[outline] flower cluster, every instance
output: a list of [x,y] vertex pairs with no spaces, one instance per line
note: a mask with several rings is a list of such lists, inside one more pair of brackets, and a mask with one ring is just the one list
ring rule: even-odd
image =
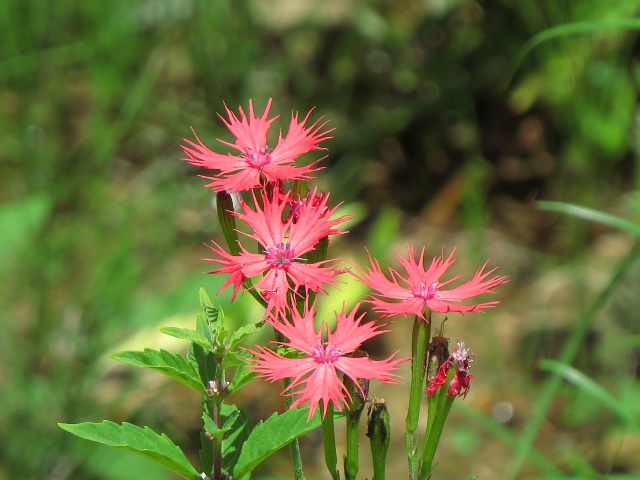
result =
[[[317,160],[305,165],[298,160],[302,155],[317,150],[325,150],[320,144],[329,139],[331,131],[321,119],[306,127],[311,111],[300,120],[298,114],[293,114],[286,134],[279,133],[275,146],[269,147],[268,132],[277,117],[268,118],[273,101],[269,100],[261,116],[255,116],[253,101],[249,102],[248,116],[241,107],[238,116],[225,106],[228,119],[220,117],[235,138],[233,142],[218,140],[235,153],[218,153],[210,149],[196,136],[196,141],[185,140],[184,152],[189,163],[213,171],[213,176],[204,176],[220,198],[233,194],[239,197],[239,209],[234,209],[230,201],[219,205],[229,221],[221,222],[227,243],[226,247],[214,242],[208,246],[214,257],[205,259],[219,266],[209,273],[229,275],[220,292],[232,286],[232,300],[242,291],[250,291],[266,308],[265,319],[274,329],[279,337],[280,351],[260,346],[252,350],[251,369],[268,380],[292,379],[283,394],[296,397],[291,406],[309,402],[311,416],[320,405],[324,416],[330,403],[340,410],[350,398],[343,380],[347,378],[359,386],[359,380],[379,380],[386,383],[397,382],[397,365],[407,359],[396,359],[397,352],[383,360],[373,360],[359,350],[365,340],[387,332],[384,324],[363,321],[364,314],[358,314],[360,302],[348,314],[345,306],[337,316],[333,331],[324,320],[318,329],[314,327],[316,294],[326,294],[329,286],[336,286],[337,276],[347,271],[339,268],[340,258],[327,259],[327,246],[332,236],[347,233],[339,228],[349,217],[336,215],[337,207],[329,206],[330,195],[315,189],[307,191],[307,182],[320,168]],[[444,255],[434,258],[428,268],[424,268],[425,248],[416,260],[413,247],[409,247],[407,259],[396,252],[404,274],[389,268],[389,277],[384,274],[377,260],[370,257],[371,266],[365,271],[356,268],[355,277],[376,291],[369,301],[383,317],[398,315],[414,315],[427,321],[426,312],[478,312],[496,305],[497,300],[463,305],[464,300],[488,293],[508,279],[503,276],[491,276],[495,270],[483,265],[470,280],[454,288],[444,289],[453,279],[442,282],[441,278],[453,263],[455,248],[445,260]],[[467,374],[470,351],[463,345],[444,363],[457,366],[458,372],[450,384],[456,395],[467,393],[470,378]],[[446,375],[446,368],[429,385],[429,390]],[[246,227],[237,229],[236,219]]]

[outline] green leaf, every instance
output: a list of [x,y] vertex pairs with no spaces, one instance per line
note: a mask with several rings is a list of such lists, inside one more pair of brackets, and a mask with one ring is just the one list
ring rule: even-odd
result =
[[198,330],[206,328],[208,333],[205,335],[211,338],[214,345],[223,345],[228,332],[225,323],[224,314],[221,308],[214,306],[204,289],[201,288],[200,293],[200,300],[202,308],[205,312],[206,324],[198,323]]
[[241,355],[242,351],[226,351],[222,363],[222,368],[226,369],[239,366],[245,363]]
[[233,426],[233,425],[240,417],[240,412],[237,408],[230,411],[228,415],[222,417],[222,422],[223,424],[219,429],[216,425],[214,421],[209,414],[203,414],[203,418],[202,416],[205,431],[209,433],[212,437],[222,439],[225,435]]
[[202,383],[205,387],[205,393],[208,386],[209,386],[209,382],[216,379],[217,365],[215,355],[210,351],[195,343],[190,343],[189,358],[192,366],[197,369],[198,374]]
[[[217,321],[214,323],[210,320],[209,326],[216,341],[218,345],[224,345],[229,332],[226,326],[225,318],[223,310],[220,308],[217,309],[216,317]],[[207,312],[207,317],[209,320],[209,316]]]
[[202,313],[198,313],[196,321],[196,330],[201,337],[206,338],[208,343],[212,345],[216,345],[215,338],[212,334],[211,330],[208,325],[208,322],[206,318]]
[[233,393],[251,382],[255,378],[256,374],[251,371],[244,366],[239,366],[236,371],[232,381],[229,387],[229,394]]
[[537,203],[542,210],[553,211],[562,213],[585,220],[602,224],[623,230],[635,235],[640,235],[640,225],[618,217],[595,210],[577,205],[561,202],[541,201]]
[[528,41],[520,50],[516,55],[514,61],[506,78],[506,84],[510,84],[516,72],[528,54],[540,45],[553,39],[580,34],[589,34],[593,36],[597,33],[603,31],[628,30],[640,30],[640,19],[623,17],[619,18],[599,19],[595,21],[583,21],[558,25],[539,32]]
[[188,480],[195,480],[200,478],[199,472],[192,466],[180,448],[173,443],[165,434],[160,435],[147,427],[142,428],[128,423],[118,424],[108,421],[100,423],[92,423],[88,422],[77,424],[58,424],[61,428],[81,438],[114,447],[126,449],[162,465]]
[[214,346],[209,340],[209,339],[197,331],[189,329],[173,327],[166,327],[159,330],[165,334],[177,338],[187,340],[196,343],[209,350],[213,350]]
[[260,463],[272,454],[298,437],[307,433],[321,425],[320,414],[318,410],[308,421],[309,407],[300,409],[292,409],[280,414],[275,413],[264,422],[260,421],[252,431],[244,444],[240,455],[233,471],[233,478],[239,479],[248,474]]
[[229,392],[232,393],[236,391],[247,384],[256,377],[254,373],[246,367],[248,364],[242,359],[251,357],[250,353],[243,351],[239,351],[234,353],[242,363],[238,367],[229,386]]
[[235,405],[231,405],[223,404],[221,411],[222,419],[224,424],[228,426],[228,419],[234,417],[233,423],[229,425],[229,432],[227,437],[223,441],[223,468],[228,471],[232,470],[236,464],[240,455],[242,446],[246,442],[248,435],[248,429],[245,419],[240,415],[235,414],[238,410]]
[[571,366],[555,360],[546,359],[539,361],[539,367],[543,370],[551,371],[557,374],[580,389],[587,394],[599,401],[613,413],[617,415],[624,423],[635,430],[639,430],[640,426],[635,418],[634,412],[630,411],[625,404],[607,390],[583,373]]
[[239,328],[234,331],[229,338],[228,345],[230,350],[235,347],[246,337],[260,330],[265,323],[264,321],[259,321],[259,322],[247,325]]
[[215,307],[209,297],[204,288],[200,288],[199,295],[201,306],[206,314],[207,321],[211,324],[215,324],[218,320],[219,309]]
[[205,385],[200,379],[198,373],[192,364],[178,354],[174,354],[165,350],[160,350],[146,349],[143,351],[126,351],[116,353],[109,355],[114,359],[123,363],[156,370],[188,386],[201,393],[206,393],[206,389]]
[[[221,417],[224,429],[227,433],[222,442],[223,450],[223,463],[222,468],[229,473],[237,462],[242,444],[246,441],[247,433],[246,422],[235,405],[228,405],[223,403],[221,407]],[[205,473],[211,475],[213,472],[213,440],[201,432],[202,447],[200,454],[201,459]],[[211,413],[206,401],[202,417],[204,430],[212,432],[216,430],[215,424],[211,418]]]

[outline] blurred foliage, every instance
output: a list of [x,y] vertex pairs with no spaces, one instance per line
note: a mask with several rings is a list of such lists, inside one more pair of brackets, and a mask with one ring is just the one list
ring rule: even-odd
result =
[[[135,421],[135,416],[173,428],[167,414],[162,419],[128,404],[122,395],[102,397],[105,355],[136,331],[193,310],[199,285],[218,290],[218,280],[200,275],[204,243],[215,235],[215,215],[205,207],[212,201],[193,168],[179,161],[181,138],[193,138],[190,125],[208,145],[229,137],[216,117],[225,103],[234,110],[252,97],[260,110],[270,96],[285,121],[292,109],[305,112],[313,106],[336,127],[322,183],[336,200],[359,200],[366,208],[360,235],[370,229],[371,249],[379,256],[411,214],[478,231],[490,222],[529,247],[546,249],[556,234],[571,256],[586,244],[586,227],[576,222],[549,236],[547,223],[522,226],[509,220],[503,204],[547,197],[598,208],[640,183],[631,148],[640,72],[638,68],[638,1],[474,0],[343,1],[115,0],[108,2],[5,0],[0,3],[0,265],[1,276],[0,395],[4,403],[0,420],[0,479],[126,478],[123,465],[87,456],[94,449],[58,429],[55,423],[110,418]],[[231,309],[222,301],[231,318],[247,323],[254,312],[242,302]],[[133,385],[136,379],[119,378],[121,390]]]

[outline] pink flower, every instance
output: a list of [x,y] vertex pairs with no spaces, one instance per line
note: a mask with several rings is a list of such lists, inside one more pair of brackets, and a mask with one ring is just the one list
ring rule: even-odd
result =
[[298,180],[311,178],[309,174],[318,170],[315,166],[318,161],[306,166],[296,166],[295,161],[298,157],[312,150],[321,150],[318,144],[330,138],[328,135],[332,130],[321,131],[326,122],[305,127],[311,111],[299,122],[297,113],[293,114],[287,134],[283,137],[281,132],[274,148],[267,147],[267,133],[274,120],[279,117],[267,119],[272,101],[270,98],[262,116],[256,118],[252,101],[249,102],[249,118],[240,107],[240,119],[225,105],[229,119],[228,123],[221,115],[222,120],[236,138],[235,143],[218,140],[222,143],[238,151],[239,155],[216,153],[205,146],[196,135],[197,143],[185,139],[187,146],[182,147],[187,156],[186,160],[195,165],[219,171],[217,177],[204,177],[213,180],[206,187],[234,192],[247,190],[261,186],[265,182],[273,182],[283,180]]
[[277,194],[271,200],[268,194],[262,192],[259,202],[254,196],[255,211],[244,203],[244,213],[233,214],[245,222],[254,233],[239,232],[259,243],[262,253],[253,253],[255,247],[248,249],[240,242],[241,252],[237,255],[231,255],[215,243],[208,247],[221,258],[205,259],[219,264],[223,267],[208,273],[229,273],[230,277],[220,290],[220,292],[233,283],[234,289],[232,301],[247,278],[251,278],[264,274],[255,286],[269,302],[269,308],[284,309],[287,304],[288,295],[300,287],[324,294],[324,284],[334,285],[334,277],[338,272],[335,265],[326,265],[335,260],[327,260],[311,263],[302,258],[304,254],[313,250],[315,245],[324,237],[342,233],[335,226],[350,218],[345,216],[330,220],[337,208],[329,209],[327,205],[329,195],[324,196],[318,205],[308,204],[299,206],[297,220],[290,218],[283,221],[283,213],[289,197],[279,199]]
[[[338,371],[351,378],[360,389],[359,379],[376,379],[386,383],[395,383],[398,377],[393,371],[397,369],[397,365],[407,359],[394,359],[396,352],[385,360],[376,361],[364,356],[349,356],[360,353],[358,349],[364,341],[389,331],[380,329],[385,326],[372,322],[361,324],[364,314],[356,317],[358,304],[347,314],[344,306],[341,314],[336,313],[336,327],[332,333],[324,321],[317,331],[314,326],[314,307],[307,308],[302,316],[296,309],[292,310],[292,322],[279,320],[269,315],[267,319],[288,341],[281,344],[303,353],[302,357],[291,358],[283,356],[258,345],[259,351],[250,351],[255,356],[253,370],[272,382],[286,378],[292,378],[292,383],[283,394],[299,396],[290,406],[295,407],[308,401],[310,405],[309,419],[313,414],[321,401],[324,416],[331,401],[339,411],[350,395],[338,375]],[[323,339],[325,332],[327,339]]]
[[408,260],[396,251],[399,263],[406,273],[406,278],[393,269],[389,269],[391,280],[386,277],[377,261],[370,256],[371,268],[364,272],[360,271],[359,279],[365,284],[377,291],[371,302],[377,310],[388,316],[400,314],[406,315],[413,314],[425,319],[425,308],[437,312],[478,312],[496,305],[499,301],[492,301],[462,306],[459,302],[486,293],[495,293],[492,289],[508,281],[508,276],[497,276],[487,279],[497,268],[485,272],[488,261],[477,271],[471,280],[456,287],[448,289],[442,288],[456,280],[459,276],[441,283],[440,279],[454,262],[453,258],[455,248],[445,260],[444,255],[433,259],[428,269],[423,269],[425,249],[421,251],[420,258],[416,261],[412,247],[408,247]]

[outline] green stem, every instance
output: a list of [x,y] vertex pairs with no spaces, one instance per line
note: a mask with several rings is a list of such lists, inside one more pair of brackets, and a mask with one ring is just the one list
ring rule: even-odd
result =
[[[295,438],[290,444],[290,450],[295,480],[305,480],[303,470],[302,461],[299,443],[298,438]],[[294,400],[289,396],[285,396],[285,406],[286,410],[289,410]],[[292,380],[288,378],[284,380],[285,390],[288,388]]]
[[423,396],[425,372],[425,360],[430,338],[430,333],[431,327],[430,322],[432,313],[428,310],[426,321],[417,316],[415,317],[412,335],[411,379],[409,405],[406,420],[406,428],[408,432],[413,433],[417,429],[419,418],[420,405]]
[[457,370],[452,367],[447,374],[447,381],[439,388],[435,394],[428,399],[428,414],[429,416],[425,433],[425,438],[418,471],[418,480],[424,480],[430,478],[432,471],[433,460],[435,455],[445,422],[456,396],[448,394],[449,386],[451,381]]
[[345,474],[346,480],[356,480],[359,468],[359,422],[353,423],[351,421],[347,421],[347,452],[344,464]]
[[[213,463],[212,480],[223,480],[222,465],[223,456],[222,447],[222,438],[216,435],[212,437],[213,451]],[[206,399],[211,418],[218,429],[222,429],[222,422],[221,409],[224,399],[222,395],[216,394]],[[223,385],[225,377],[224,372],[220,365],[221,362],[216,361],[217,365],[215,376],[214,384],[219,386]]]
[[441,393],[442,393],[442,388],[439,388],[435,394],[431,396],[428,396],[427,405],[428,411],[427,424],[425,432],[425,444],[428,439],[433,428],[433,426],[436,416],[437,409]]
[[408,480],[415,480],[415,474],[417,463],[417,458],[416,454],[417,450],[417,445],[414,445],[414,434],[407,431],[405,440],[406,444],[406,448],[408,460]]
[[322,419],[322,426],[325,463],[330,473],[333,480],[341,480],[337,468],[337,459],[334,424],[334,406],[332,402],[329,402],[326,409],[326,413]]
[[429,433],[429,437],[425,441],[419,467],[418,480],[425,480],[431,477],[434,456],[447,418],[456,396],[447,394],[446,390],[441,390],[440,395],[438,409],[436,416]]
[[426,310],[426,321],[417,316],[415,317],[412,335],[411,383],[410,390],[409,405],[406,420],[406,428],[407,432],[406,443],[409,471],[409,480],[415,479],[416,453],[413,435],[418,426],[421,403],[424,389],[425,369],[425,363],[428,346],[430,341],[431,325],[431,310]]
[[[213,465],[212,480],[218,480],[222,479],[222,443],[221,439],[217,437],[212,437],[213,451]],[[214,398],[209,398],[207,402],[211,413],[211,417],[218,429],[222,428],[221,411],[221,407],[222,399]]]

